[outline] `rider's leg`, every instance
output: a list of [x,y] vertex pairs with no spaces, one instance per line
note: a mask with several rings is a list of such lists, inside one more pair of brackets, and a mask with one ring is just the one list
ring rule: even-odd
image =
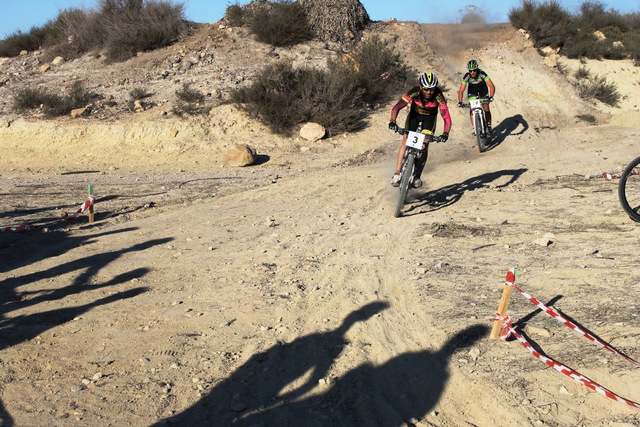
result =
[[420,179],[422,173],[428,158],[428,151],[429,145],[427,145],[423,154],[417,158],[416,159],[414,177],[414,179]]
[[486,122],[488,127],[491,127],[492,119],[491,111],[490,110],[489,104],[483,104],[483,108],[485,112],[485,116]]
[[404,134],[403,137],[401,145],[398,152],[397,161],[395,170],[395,174],[399,174],[401,172],[402,164],[404,157],[404,156],[406,149],[406,145],[407,134]]

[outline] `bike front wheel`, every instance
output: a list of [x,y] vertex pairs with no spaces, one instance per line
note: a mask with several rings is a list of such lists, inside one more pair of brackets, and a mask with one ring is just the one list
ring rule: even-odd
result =
[[478,147],[480,152],[486,151],[487,145],[487,138],[485,132],[484,126],[484,122],[478,115],[474,121],[475,132],[477,140]]
[[618,187],[618,193],[620,202],[623,208],[632,220],[640,223],[640,157],[638,157],[628,165],[621,175]]
[[399,188],[399,196],[397,201],[395,210],[394,215],[395,218],[402,216],[402,210],[406,201],[408,190],[411,184],[413,174],[415,166],[415,156],[413,153],[409,153],[406,158],[404,164],[402,171],[401,180]]

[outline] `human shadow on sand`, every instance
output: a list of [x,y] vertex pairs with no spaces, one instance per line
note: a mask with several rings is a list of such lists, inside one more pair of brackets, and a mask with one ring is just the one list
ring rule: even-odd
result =
[[[161,421],[157,425],[206,426],[399,426],[414,418],[420,419],[432,409],[439,399],[449,377],[448,366],[452,354],[457,350],[471,345],[487,333],[487,327],[480,325],[470,327],[455,335],[437,352],[427,350],[401,354],[379,366],[366,363],[355,368],[326,387],[325,391],[309,396],[303,396],[316,387],[344,346],[344,333],[358,318],[353,315],[369,317],[380,309],[370,305],[349,315],[340,328],[333,331],[305,336],[287,345],[275,346],[263,353],[257,354],[192,407],[173,417]],[[298,385],[292,389],[284,387],[292,383]],[[370,310],[370,315],[361,312],[365,309]]]
[[0,234],[0,273],[4,273],[53,257],[59,256],[74,248],[84,245],[95,243],[99,237],[129,232],[138,230],[137,226],[117,230],[107,231],[103,233],[75,235],[66,231],[60,230],[44,233],[38,229],[24,232]]
[[[55,309],[50,311],[7,317],[10,312],[21,310],[40,303],[61,300],[69,296],[106,287],[112,287],[143,276],[150,270],[145,267],[122,273],[110,280],[103,283],[92,283],[91,279],[104,267],[127,253],[144,250],[150,247],[166,243],[172,239],[157,239],[138,244],[124,250],[98,254],[78,259],[46,270],[6,279],[0,282],[0,350],[32,338],[51,328],[70,320],[93,307],[136,295],[146,289],[122,292],[82,306]],[[50,289],[44,283],[47,279],[67,274],[76,271],[80,272],[68,286]],[[28,288],[17,292],[17,288],[41,281],[43,285],[36,289]]]
[[460,183],[453,184],[439,189],[427,192],[419,196],[411,202],[411,206],[406,211],[404,216],[415,215],[421,213],[432,212],[454,204],[459,201],[466,192],[472,191],[486,187],[493,182],[498,180],[502,180],[507,177],[507,181],[493,188],[505,188],[518,180],[521,175],[525,173],[528,169],[522,168],[520,169],[508,169],[487,173],[470,178]]

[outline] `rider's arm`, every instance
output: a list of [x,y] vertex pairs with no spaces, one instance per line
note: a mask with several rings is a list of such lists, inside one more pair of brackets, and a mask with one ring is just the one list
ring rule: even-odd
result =
[[466,81],[463,80],[459,89],[458,96],[458,103],[463,102],[463,99],[465,91],[467,85]]
[[414,86],[409,92],[405,93],[397,104],[392,108],[390,121],[395,122],[398,114],[400,110],[412,102],[413,97],[419,92],[419,86]]
[[489,97],[493,97],[495,93],[495,87],[493,83],[489,77],[488,76],[485,80],[487,85],[489,89]]
[[401,100],[396,103],[393,108],[392,107],[390,122],[395,122],[397,118],[398,114],[398,113],[410,102],[405,99],[406,95],[401,98]]
[[450,131],[452,124],[452,122],[448,107],[445,100],[445,102],[440,103],[439,107],[440,113],[444,121],[444,132],[448,133]]

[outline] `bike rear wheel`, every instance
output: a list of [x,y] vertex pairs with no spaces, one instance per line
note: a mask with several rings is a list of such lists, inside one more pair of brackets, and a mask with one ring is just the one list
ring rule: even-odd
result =
[[623,208],[632,220],[640,223],[640,156],[631,162],[622,173],[618,187],[618,193],[620,202]]
[[408,153],[403,166],[400,185],[399,188],[399,196],[397,201],[395,210],[394,217],[398,217],[402,216],[402,210],[406,201],[408,190],[411,184],[413,174],[415,166],[415,155],[412,153]]

